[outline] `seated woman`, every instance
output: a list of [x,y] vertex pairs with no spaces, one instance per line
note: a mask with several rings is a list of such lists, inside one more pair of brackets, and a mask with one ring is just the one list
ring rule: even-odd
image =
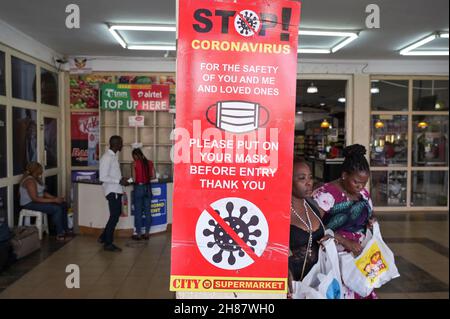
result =
[[43,169],[42,165],[36,162],[30,162],[26,167],[26,169],[21,181],[19,190],[20,194],[20,204],[22,208],[39,211],[51,216],[56,227],[57,235],[56,239],[59,241],[64,241],[68,235],[72,233],[68,231],[67,222],[67,205],[62,197],[56,197],[51,195],[45,191],[45,187],[42,181],[42,177]]
[[[369,179],[370,173],[369,165],[365,157],[366,151],[365,147],[358,144],[345,147],[343,154],[345,158],[342,168],[341,178],[326,184],[314,191],[313,198],[319,206],[325,213],[323,219],[324,223],[328,229],[334,230],[334,236],[337,243],[338,250],[345,250],[351,252],[356,256],[360,254],[363,249],[361,244],[365,237],[367,227],[371,227],[375,219],[372,215],[373,211],[372,201],[369,193],[365,187]],[[344,295],[344,298],[353,299],[360,299],[361,297],[352,291],[348,290]],[[366,299],[370,299],[377,298],[373,291]]]
[[288,260],[289,270],[289,286],[292,280],[297,281],[301,281],[306,276],[318,259],[319,243],[324,239],[325,228],[321,220],[320,211],[316,204],[310,197],[312,195],[313,177],[310,168],[306,162],[300,159],[295,159],[293,167],[292,195],[291,206],[291,214],[290,237],[289,245],[291,253]]

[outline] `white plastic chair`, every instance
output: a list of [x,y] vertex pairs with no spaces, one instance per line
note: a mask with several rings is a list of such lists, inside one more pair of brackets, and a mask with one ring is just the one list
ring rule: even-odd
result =
[[[19,217],[18,226],[34,226],[37,227],[39,235],[39,239],[42,240],[43,234],[43,232],[46,232],[48,236],[49,234],[49,230],[48,225],[47,214],[37,211],[26,209],[22,209],[20,212]],[[36,219],[35,224],[31,225],[31,217],[35,217]]]

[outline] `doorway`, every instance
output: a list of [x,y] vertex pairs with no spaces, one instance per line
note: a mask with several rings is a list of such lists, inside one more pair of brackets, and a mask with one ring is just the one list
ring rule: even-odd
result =
[[348,81],[341,79],[297,79],[296,115],[294,149],[294,156],[304,158],[311,166],[315,180],[319,183],[324,183],[332,181],[340,176],[340,171],[343,161],[343,151],[347,142],[346,137],[347,135],[346,124],[348,120],[346,116],[348,103],[347,92]]
[[45,182],[48,192],[57,197],[61,192],[60,184],[62,172],[60,162],[60,144],[59,137],[61,136],[60,131],[58,115],[53,113],[45,112],[41,112],[39,121],[41,129],[42,136],[41,140],[43,145],[40,148],[41,152],[40,156],[42,165],[44,166],[45,176]]

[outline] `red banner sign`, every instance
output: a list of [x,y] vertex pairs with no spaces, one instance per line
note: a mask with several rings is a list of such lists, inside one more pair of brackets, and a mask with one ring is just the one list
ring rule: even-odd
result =
[[292,1],[229,1],[188,0],[180,1],[178,26],[179,30],[177,66],[177,113],[174,152],[175,169],[173,214],[171,291],[243,291],[283,293],[287,291],[288,251],[295,109],[298,30],[300,15],[300,3]]
[[75,113],[71,113],[71,146],[72,150],[71,154],[72,160],[72,166],[94,166],[98,165],[99,143],[99,119],[98,112],[79,112]]

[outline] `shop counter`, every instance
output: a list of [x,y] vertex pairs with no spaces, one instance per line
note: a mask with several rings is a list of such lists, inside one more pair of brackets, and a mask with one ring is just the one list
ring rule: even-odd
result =
[[[108,203],[105,197],[103,188],[100,181],[76,181],[73,185],[74,192],[73,195],[73,210],[74,232],[82,234],[94,234],[99,235],[105,226],[109,218],[109,212]],[[152,226],[151,233],[166,230],[168,224],[172,224],[172,205],[173,183],[171,182],[162,182],[152,183],[152,191],[153,195],[152,204],[152,209],[162,209],[166,208],[167,218],[163,220],[159,220],[160,225]],[[134,228],[134,217],[132,214],[132,197],[133,185],[124,187],[128,203],[125,202],[122,207],[123,212],[116,227],[116,235],[120,237],[125,236],[131,236]]]

